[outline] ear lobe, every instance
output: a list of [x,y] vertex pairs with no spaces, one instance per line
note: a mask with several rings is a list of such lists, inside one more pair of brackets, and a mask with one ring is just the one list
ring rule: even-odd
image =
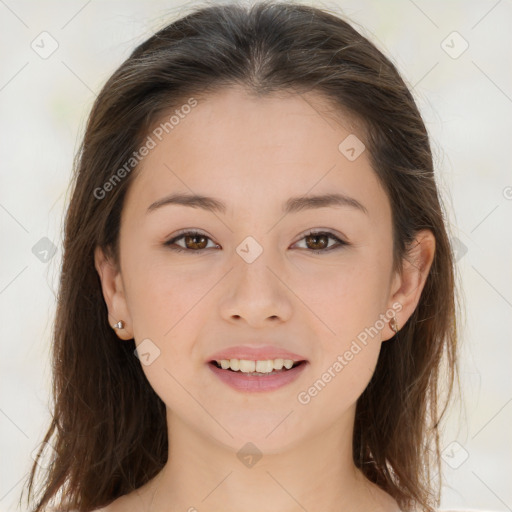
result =
[[[402,271],[400,275],[396,276],[394,290],[389,301],[390,305],[398,302],[402,307],[401,311],[396,316],[399,329],[404,325],[413,313],[418,304],[435,255],[435,238],[433,234],[430,230],[425,229],[418,232],[408,248],[407,252],[402,261],[403,265]],[[395,334],[388,326],[391,337]]]
[[100,246],[96,246],[94,253],[95,267],[100,278],[103,296],[108,310],[108,319],[109,323],[112,327],[122,319],[124,326],[122,329],[115,329],[118,336],[122,339],[132,339],[133,335],[131,331],[131,319],[128,310],[121,273],[112,259],[104,253]]

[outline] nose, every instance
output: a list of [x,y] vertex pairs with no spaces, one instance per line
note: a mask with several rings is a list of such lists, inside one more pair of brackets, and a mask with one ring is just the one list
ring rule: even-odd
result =
[[270,322],[277,324],[289,320],[293,312],[293,306],[291,300],[293,293],[286,284],[285,273],[279,265],[267,255],[270,251],[264,251],[258,258],[250,263],[235,255],[234,262],[235,267],[224,283],[224,293],[220,300],[220,312],[222,317],[229,321],[245,322],[253,328],[268,326]]

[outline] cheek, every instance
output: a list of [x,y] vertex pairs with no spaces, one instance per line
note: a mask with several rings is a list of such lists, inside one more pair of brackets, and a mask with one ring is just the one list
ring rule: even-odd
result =
[[298,272],[293,289],[315,316],[323,322],[326,335],[329,331],[333,337],[333,342],[342,344],[348,339],[357,335],[361,330],[374,324],[382,311],[386,292],[386,275],[385,266],[359,254],[346,258],[340,263],[336,265],[325,265],[319,268],[313,268],[313,264],[301,265],[301,272]]
[[185,328],[198,305],[200,305],[207,293],[214,283],[213,277],[206,266],[195,266],[193,271],[189,268],[181,268],[163,264],[155,259],[143,258],[144,265],[135,264],[129,271],[131,278],[127,288],[127,296],[134,328],[136,340],[142,336],[146,337],[150,335],[166,341],[171,337],[175,331]]
[[351,272],[332,276],[329,282],[329,301],[324,301],[319,315],[328,329],[320,327],[316,330],[318,343],[315,348],[308,382],[297,397],[298,402],[310,411],[316,410],[327,419],[334,421],[344,411],[354,404],[367,386],[375,370],[381,347],[381,332],[384,325],[380,317],[382,303],[379,296],[379,278],[377,274],[355,269]]
[[386,261],[366,260],[362,256],[347,266],[327,269],[325,275],[317,273],[314,282],[306,278],[302,286],[304,300],[323,322],[317,322],[316,335],[319,344],[315,347],[308,386],[300,391],[304,394],[298,396],[298,403],[312,408],[318,407],[319,413],[335,416],[355,403],[366,387],[374,372],[381,348],[381,332],[385,324],[381,318],[386,290]]
[[[185,271],[145,260],[145,265],[132,268],[132,277],[127,288],[135,339],[143,370],[152,388],[165,404],[176,410],[187,410],[194,406],[186,389],[192,389],[194,382],[191,378],[195,374],[194,359],[194,345],[197,338],[198,326],[204,321],[207,292],[215,282],[214,276],[205,272],[194,273],[192,278],[190,270]],[[149,357],[143,357],[147,352]]]
[[[166,403],[186,402],[190,399],[178,384],[187,382],[204,363],[204,354],[198,355],[197,338],[214,305],[212,301],[215,296],[215,284],[222,278],[222,273],[213,273],[210,265],[172,265],[160,259],[145,257],[143,266],[135,263],[130,269],[131,278],[127,286],[128,297],[136,344],[145,343],[157,356],[150,365],[143,365],[143,369],[151,385]],[[161,389],[166,395],[166,400],[160,393]]]

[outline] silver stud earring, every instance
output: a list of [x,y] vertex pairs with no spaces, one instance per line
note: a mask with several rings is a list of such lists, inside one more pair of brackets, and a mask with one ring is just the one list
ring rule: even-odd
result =
[[124,326],[124,322],[121,320],[118,322],[113,326],[111,326],[115,329],[122,329]]

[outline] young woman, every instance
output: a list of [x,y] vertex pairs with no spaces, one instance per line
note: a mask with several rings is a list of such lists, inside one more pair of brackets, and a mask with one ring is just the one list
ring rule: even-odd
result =
[[390,60],[339,16],[312,7],[268,1],[248,7],[233,4],[203,6],[172,23],[140,45],[105,84],[92,109],[77,164],[65,228],[63,267],[54,337],[54,414],[45,439],[52,460],[37,496],[33,489],[38,464],[34,464],[28,487],[32,510],[121,511],[310,512],[435,510],[439,501],[439,420],[455,379],[456,333],[453,259],[435,179],[428,135],[411,94]]

